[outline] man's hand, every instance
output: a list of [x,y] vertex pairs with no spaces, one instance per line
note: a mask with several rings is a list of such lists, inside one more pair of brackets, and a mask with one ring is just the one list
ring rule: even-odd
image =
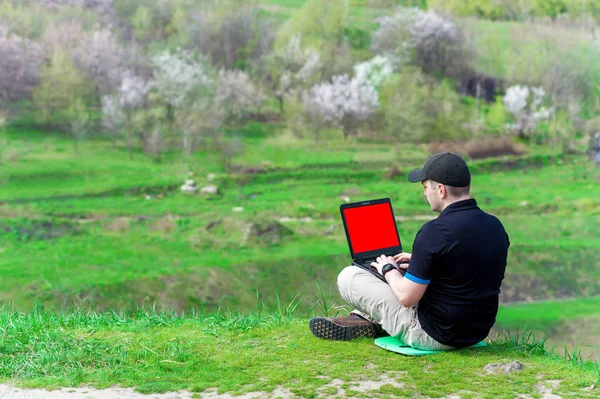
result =
[[398,265],[394,259],[394,257],[383,255],[382,255],[376,258],[376,262],[372,262],[370,266],[376,269],[379,274],[382,274],[382,270],[383,266],[389,263],[394,265],[398,269]]
[[404,269],[408,269],[408,264],[411,258],[411,253],[402,252],[402,253],[393,256],[394,261],[398,264],[400,268]]

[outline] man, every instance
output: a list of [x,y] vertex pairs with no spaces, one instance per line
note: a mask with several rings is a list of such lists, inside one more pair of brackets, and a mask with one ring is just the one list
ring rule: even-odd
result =
[[[407,179],[412,183],[421,182],[432,211],[440,213],[437,218],[424,224],[415,237],[412,253],[401,253],[393,257],[380,255],[371,265],[386,279],[387,284],[368,271],[356,266],[347,267],[338,276],[338,286],[341,296],[356,309],[350,316],[335,318],[316,317],[310,321],[310,330],[319,338],[344,340],[359,337],[375,337],[379,325],[392,336],[398,336],[405,344],[421,349],[449,349],[470,346],[485,338],[494,324],[498,309],[498,299],[506,265],[509,240],[502,223],[496,218],[482,211],[470,194],[471,175],[465,161],[454,153],[438,153],[429,158],[422,168],[410,172]],[[399,269],[405,269],[404,277]]]

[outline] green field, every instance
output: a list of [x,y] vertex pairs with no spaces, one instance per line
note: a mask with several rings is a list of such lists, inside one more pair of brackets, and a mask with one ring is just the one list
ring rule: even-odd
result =
[[[14,159],[0,165],[0,232],[2,240],[0,265],[4,273],[0,288],[2,302],[26,311],[36,303],[63,308],[136,309],[142,304],[155,304],[158,309],[187,310],[191,308],[211,311],[221,307],[253,311],[259,306],[274,308],[278,301],[288,302],[298,294],[302,299],[298,309],[310,310],[323,294],[332,306],[342,304],[334,284],[337,272],[348,263],[347,247],[338,212],[342,194],[354,201],[382,197],[391,197],[404,247],[409,251],[416,231],[427,218],[433,218],[419,186],[406,182],[406,171],[419,166],[428,155],[423,147],[374,144],[332,137],[322,145],[281,135],[275,126],[252,124],[234,133],[242,140],[244,151],[234,159],[235,170],[227,172],[211,153],[200,151],[186,165],[174,154],[157,163],[138,153],[129,161],[125,148],[100,140],[86,142],[77,156],[70,141],[61,135],[9,127],[6,133]],[[595,232],[600,221],[600,188],[594,164],[582,156],[553,154],[539,147],[522,156],[473,162],[473,194],[484,209],[502,218],[512,242],[501,301],[505,302],[600,294],[600,239]],[[192,170],[199,185],[217,184],[218,195],[185,195],[178,190]],[[389,168],[394,165],[401,173],[391,178]],[[215,181],[205,179],[209,173],[216,173]],[[549,317],[562,320],[561,312]],[[588,315],[599,313],[590,307]]]

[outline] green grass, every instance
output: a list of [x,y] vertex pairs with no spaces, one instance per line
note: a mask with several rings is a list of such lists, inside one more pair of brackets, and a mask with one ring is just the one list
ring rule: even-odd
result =
[[[275,126],[251,124],[230,134],[238,135],[245,149],[232,160],[237,168],[229,173],[211,151],[200,151],[185,164],[172,151],[159,164],[138,153],[129,161],[125,147],[112,148],[105,140],[86,141],[77,155],[70,141],[57,133],[47,133],[21,128],[8,128],[9,151],[17,155],[0,165],[0,229],[3,278],[0,284],[0,302],[28,310],[37,302],[60,307],[87,306],[96,309],[137,308],[141,302],[156,303],[159,308],[177,309],[230,307],[246,311],[254,306],[257,291],[269,307],[275,305],[277,295],[288,301],[298,293],[307,299],[300,306],[306,310],[317,293],[315,282],[326,289],[334,285],[336,273],[348,263],[347,246],[338,215],[342,194],[354,201],[382,197],[391,197],[396,215],[407,219],[397,223],[405,249],[410,250],[414,236],[426,218],[433,217],[419,186],[409,184],[405,177],[408,170],[420,166],[428,154],[422,147],[386,145],[349,140],[333,135],[321,145],[280,134]],[[474,182],[473,193],[484,209],[501,217],[512,241],[503,299],[507,300],[600,294],[599,241],[595,232],[600,219],[600,190],[593,165],[583,157],[555,155],[546,149],[532,148],[529,156],[471,162]],[[215,184],[220,188],[218,196],[184,195],[178,189],[192,170],[199,184]],[[249,227],[268,224],[279,230],[272,237],[249,234]],[[402,171],[400,175],[389,179],[387,170],[393,163]],[[206,180],[207,173],[217,173],[214,183]],[[250,167],[264,169],[258,173],[243,172]],[[342,303],[334,288],[331,301]]]
[[508,306],[501,308],[497,318],[497,322],[500,327],[515,329],[519,328],[527,330],[544,330],[554,326],[560,321],[564,321],[600,315],[600,297],[594,297],[592,298],[580,298],[568,300],[551,300],[540,303],[533,303],[529,304],[525,303]]
[[[546,351],[541,343],[523,335],[499,338],[486,348],[445,353],[423,358],[411,358],[384,351],[365,338],[351,342],[322,341],[316,338],[308,331],[306,318],[294,316],[294,305],[269,313],[221,313],[184,315],[157,313],[152,310],[139,311],[133,314],[109,313],[101,314],[77,311],[61,315],[38,308],[27,314],[1,310],[0,317],[3,332],[0,377],[6,381],[17,381],[20,386],[52,388],[83,385],[103,388],[115,385],[134,388],[143,393],[188,390],[200,393],[213,391],[236,394],[284,391],[301,398],[312,398],[330,394],[384,398],[408,396],[440,397],[455,394],[469,398],[512,398],[520,394],[530,394],[549,380],[560,380],[560,385],[553,392],[565,398],[595,398],[596,392],[583,389],[599,383],[598,365],[579,361],[566,362]],[[486,364],[511,362],[515,359],[525,365],[525,370],[508,375],[488,374],[482,369]]]

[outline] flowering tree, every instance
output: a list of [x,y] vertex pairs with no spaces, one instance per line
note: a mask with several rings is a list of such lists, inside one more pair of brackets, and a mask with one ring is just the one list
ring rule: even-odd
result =
[[389,57],[379,55],[366,62],[359,63],[354,66],[355,74],[356,78],[361,81],[366,81],[374,87],[379,88],[385,79],[387,79],[393,72],[395,68],[393,63]]
[[397,64],[401,64],[408,63],[412,57],[412,52],[415,44],[410,31],[410,27],[412,27],[417,17],[422,11],[416,8],[405,8],[400,10],[392,16],[379,17],[377,20],[379,27],[373,35],[371,48],[378,54],[385,54]]
[[77,62],[82,68],[88,72],[89,77],[94,80],[100,93],[108,93],[117,89],[122,81],[122,77],[124,64],[124,49],[118,44],[113,35],[110,28],[96,28],[91,32],[84,35],[80,44],[74,51],[74,56]]
[[154,86],[164,98],[168,105],[175,107],[179,106],[185,99],[187,95],[199,85],[205,85],[210,84],[212,80],[205,64],[188,52],[180,50],[175,52],[166,51],[152,57],[152,64],[154,68]]
[[379,29],[374,33],[372,49],[381,54],[387,54],[398,63],[410,62],[422,68],[426,73],[439,73],[446,75],[453,73],[456,66],[464,64],[464,55],[462,48],[460,32],[453,22],[430,11],[425,11],[415,8],[401,8],[394,16],[378,18]]
[[515,118],[515,123],[510,126],[512,130],[517,132],[520,137],[525,137],[525,135],[534,131],[541,121],[548,120],[553,112],[553,108],[547,108],[543,105],[545,100],[546,94],[543,88],[539,87],[529,88],[525,86],[516,85],[508,88],[503,99],[504,104],[506,108]]
[[0,25],[0,103],[15,101],[19,101],[30,97],[39,80],[40,68],[42,61],[42,53],[39,45],[12,34],[10,34],[5,26]]
[[131,71],[127,71],[123,74],[123,78],[119,87],[119,90],[121,106],[126,109],[133,109],[142,107],[145,104],[147,96],[153,86],[153,82],[144,79],[136,75]]
[[219,77],[216,96],[217,101],[221,103],[229,119],[241,119],[253,109],[261,106],[264,100],[264,95],[250,80],[248,76],[245,72],[237,70],[226,70],[222,69],[219,73]]
[[142,78],[136,75],[131,71],[126,71],[123,76],[123,78],[119,88],[119,98],[121,106],[125,111],[128,128],[126,129],[129,155],[131,160],[132,157],[134,130],[132,121],[133,111],[142,107],[146,104],[148,94],[153,86],[153,83]]
[[347,75],[333,76],[331,83],[322,83],[314,86],[303,94],[303,102],[309,120],[315,131],[315,137],[318,141],[319,130],[324,126],[328,124],[340,126],[344,132],[344,137],[348,137],[351,133],[360,127],[361,123],[371,116],[379,105],[379,101],[377,91],[366,79],[357,77],[350,79]]
[[116,143],[116,137],[117,135],[125,125],[127,121],[127,117],[121,105],[119,96],[116,93],[111,95],[106,95],[101,98],[102,112],[102,123],[104,130],[110,134],[113,142],[113,147]]
[[76,54],[82,45],[82,40],[85,35],[82,25],[77,21],[65,21],[60,23],[53,22],[48,25],[41,36],[41,43],[47,58],[51,57],[57,50],[66,50],[71,57],[75,58]]
[[215,142],[216,136],[216,132],[223,122],[226,116],[224,110],[213,96],[202,96],[197,98],[191,103],[176,110],[175,115],[178,125],[181,129],[183,138],[182,143],[185,156],[190,156],[193,150],[199,145],[208,145],[211,139]]
[[74,60],[78,67],[86,72],[89,77],[94,81],[97,96],[109,93],[117,89],[122,80],[125,60],[124,50],[114,37],[110,28],[96,28],[90,32],[85,32],[79,22],[63,22],[59,24],[53,23],[48,26],[42,37],[42,42],[48,56],[52,56],[56,50],[66,50]]
[[293,93],[299,88],[305,85],[313,79],[318,73],[321,67],[321,62],[319,53],[312,47],[303,48],[301,35],[295,34],[287,43],[286,45],[276,50],[271,54],[270,61],[271,74],[270,79],[275,95],[279,102],[280,112],[284,113],[284,100],[286,95]]

